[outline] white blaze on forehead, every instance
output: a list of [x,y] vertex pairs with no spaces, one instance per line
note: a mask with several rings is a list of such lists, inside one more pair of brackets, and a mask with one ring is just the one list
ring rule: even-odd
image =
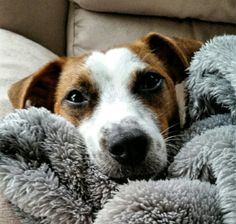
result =
[[145,66],[143,62],[133,53],[129,49],[125,48],[119,48],[115,49],[111,49],[105,53],[97,52],[92,53],[88,58],[86,62],[86,65],[90,71],[96,83],[102,92],[105,88],[114,88],[118,89],[122,86],[127,87],[130,81],[131,73],[137,70],[142,70]]
[[99,90],[99,101],[98,106],[94,114],[96,122],[97,127],[103,126],[103,122],[109,122],[116,123],[128,116],[134,116],[134,110],[136,113],[136,109],[134,109],[133,97],[132,97],[129,89],[129,85],[132,79],[132,73],[138,70],[144,69],[145,65],[136,55],[126,48],[119,48],[110,50],[105,53],[95,52],[87,59],[86,64]]

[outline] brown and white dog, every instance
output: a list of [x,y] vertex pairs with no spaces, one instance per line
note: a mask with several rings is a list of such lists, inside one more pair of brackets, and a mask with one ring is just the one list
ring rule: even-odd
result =
[[14,84],[9,91],[9,97],[14,107],[19,108],[25,108],[28,104],[38,107],[44,106],[53,112],[61,115],[78,127],[84,141],[89,154],[94,162],[107,175],[117,178],[155,175],[159,173],[166,167],[168,153],[166,147],[166,141],[170,127],[179,123],[178,103],[176,97],[175,85],[179,83],[187,77],[185,71],[193,54],[202,44],[198,41],[181,38],[171,38],[155,33],[149,33],[145,37],[130,44],[115,47],[104,52],[92,52],[79,57],[63,58],[51,62],[34,74]]

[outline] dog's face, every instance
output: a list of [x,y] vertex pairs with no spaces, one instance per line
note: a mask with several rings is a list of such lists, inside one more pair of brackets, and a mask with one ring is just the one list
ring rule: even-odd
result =
[[117,47],[104,52],[94,52],[73,58],[62,58],[50,63],[36,73],[12,86],[9,92],[10,99],[15,107],[24,108],[28,102],[34,106],[43,106],[61,115],[78,127],[84,141],[89,154],[94,162],[105,174],[116,178],[157,175],[167,166],[167,157],[166,140],[170,127],[178,124],[179,120],[178,106],[176,98],[175,85],[180,82],[186,77],[185,70],[193,53],[200,47],[200,42],[192,40],[168,38],[152,32],[142,39],[130,44]]

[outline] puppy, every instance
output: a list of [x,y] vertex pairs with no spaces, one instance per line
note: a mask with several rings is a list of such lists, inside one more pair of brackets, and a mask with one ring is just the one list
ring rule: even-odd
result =
[[91,52],[78,57],[60,58],[48,64],[32,75],[14,84],[9,91],[9,98],[15,108],[24,108],[28,105],[39,107],[45,107],[53,112],[61,115],[78,127],[92,161],[100,168],[103,173],[115,178],[135,178],[141,176],[152,176],[162,172],[167,165],[168,159],[168,153],[166,145],[170,132],[171,127],[178,127],[179,121],[178,105],[176,95],[175,86],[186,78],[185,68],[186,69],[194,52],[200,48],[201,43],[195,40],[180,38],[171,38],[155,33],[150,33],[143,38],[132,43],[115,47],[104,52]]

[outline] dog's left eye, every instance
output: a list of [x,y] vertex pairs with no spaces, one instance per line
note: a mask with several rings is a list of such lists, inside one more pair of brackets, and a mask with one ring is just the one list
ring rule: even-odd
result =
[[139,90],[143,92],[155,91],[156,90],[161,86],[163,79],[158,73],[152,72],[145,72],[141,77],[139,81]]

